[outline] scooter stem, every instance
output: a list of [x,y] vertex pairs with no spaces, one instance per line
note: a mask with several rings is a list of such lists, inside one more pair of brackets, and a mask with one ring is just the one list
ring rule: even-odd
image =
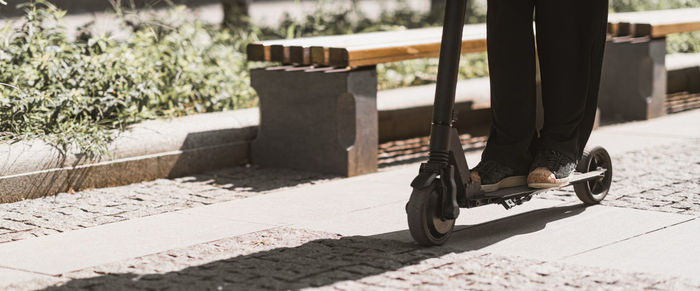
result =
[[467,5],[467,0],[446,0],[446,5],[438,72],[433,117],[433,122],[431,130],[430,155],[430,160],[439,163],[446,163],[448,156],[450,145],[450,131],[454,119],[453,115],[460,57],[461,56],[462,36]]

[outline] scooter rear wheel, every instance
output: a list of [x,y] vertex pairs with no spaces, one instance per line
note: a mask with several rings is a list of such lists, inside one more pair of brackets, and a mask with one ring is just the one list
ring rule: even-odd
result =
[[603,176],[597,179],[574,184],[574,190],[579,199],[586,204],[591,205],[600,203],[606,196],[611,186],[613,171],[611,158],[607,151],[602,147],[586,148],[582,157],[577,166],[577,171],[583,173],[594,171],[600,168],[605,169],[606,171]]
[[444,244],[449,238],[453,231],[455,220],[445,219],[441,218],[440,211],[443,191],[439,180],[436,180],[428,187],[413,190],[411,197],[406,207],[407,214],[410,233],[416,242],[424,246],[435,246]]

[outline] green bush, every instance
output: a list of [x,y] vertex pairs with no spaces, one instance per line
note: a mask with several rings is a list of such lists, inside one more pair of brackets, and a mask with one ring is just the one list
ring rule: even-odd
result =
[[[392,63],[380,64],[377,66],[379,90],[381,90],[434,83],[436,79],[439,59],[435,58],[423,59],[405,61]],[[460,64],[459,79],[468,79],[488,76],[488,66],[486,57],[486,53],[475,53],[471,54],[463,55],[460,60]]]
[[672,34],[667,37],[667,53],[700,53],[700,32],[692,32],[690,33],[686,33]]
[[614,12],[625,12],[640,11],[651,10],[674,9],[683,8],[700,7],[700,0],[610,0],[610,9]]
[[230,32],[215,29],[198,21],[184,21],[183,9],[174,10],[167,19],[147,23],[125,22],[126,27],[133,32],[127,41],[116,41],[105,35],[82,34],[76,42],[68,42],[61,21],[64,13],[47,2],[39,1],[25,5],[26,12],[23,24],[17,30],[6,26],[0,32],[0,140],[20,140],[30,138],[41,138],[65,151],[72,146],[89,155],[105,153],[107,144],[115,135],[115,130],[122,130],[130,124],[151,118],[177,116],[201,112],[217,111],[255,106],[256,100],[248,82],[248,66],[242,50],[247,41]]

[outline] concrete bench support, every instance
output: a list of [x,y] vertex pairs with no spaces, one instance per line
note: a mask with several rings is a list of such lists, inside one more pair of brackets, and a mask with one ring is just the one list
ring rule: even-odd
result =
[[289,168],[348,176],[353,176],[376,172],[377,168],[378,126],[377,97],[377,79],[375,67],[364,68],[355,70],[317,70],[294,67],[278,67],[251,70],[251,86],[257,91],[260,101],[260,126],[257,139],[252,143],[252,162],[262,166]]
[[606,47],[599,98],[599,106],[602,120],[624,121],[645,120],[665,115],[665,107],[664,103],[666,94],[667,80],[665,65],[666,38],[653,39],[645,38],[620,38],[608,42]]
[[700,67],[694,66],[690,67],[667,71],[668,93],[674,93],[686,91],[692,93],[696,93],[700,92]]

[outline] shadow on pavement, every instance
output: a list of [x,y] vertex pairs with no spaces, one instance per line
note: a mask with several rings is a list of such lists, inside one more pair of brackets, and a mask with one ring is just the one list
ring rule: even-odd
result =
[[[547,208],[535,210],[486,222],[485,223],[470,225],[459,225],[455,226],[455,231],[445,246],[457,249],[460,251],[472,251],[481,249],[515,236],[537,232],[544,229],[548,223],[574,216],[582,213],[587,209],[584,204],[571,205]],[[373,236],[376,238],[392,240],[401,240],[405,241],[410,238],[410,234],[408,230],[405,230]]]
[[265,168],[253,165],[254,166],[246,166],[234,167],[198,175],[193,175],[182,182],[204,182],[217,187],[232,191],[257,193],[270,191],[288,187],[292,187],[304,184],[309,184],[338,177],[326,174],[287,169]]
[[446,247],[421,248],[415,244],[388,239],[394,237],[407,235],[407,230],[368,237],[357,236],[338,239],[324,239],[311,241],[297,247],[289,248],[279,248],[217,261],[168,273],[143,275],[130,273],[110,274],[97,277],[72,280],[61,286],[47,288],[46,290],[102,289],[117,290],[247,290],[255,289],[296,290],[304,288],[325,286],[347,280],[355,280],[396,270],[405,267],[418,264],[427,259],[439,257],[448,254],[480,249],[512,237],[541,230],[550,222],[577,215],[585,211],[585,205],[574,205],[537,210],[481,224],[460,227]]

